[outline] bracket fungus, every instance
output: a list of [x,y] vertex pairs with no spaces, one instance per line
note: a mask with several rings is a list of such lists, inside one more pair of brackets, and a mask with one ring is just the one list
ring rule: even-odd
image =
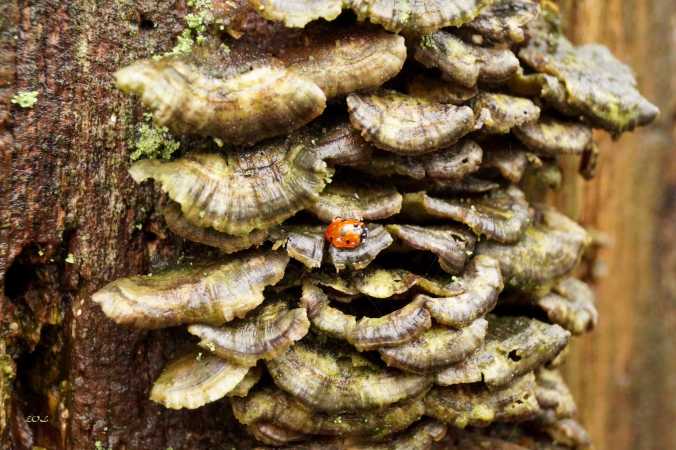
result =
[[387,226],[387,230],[404,245],[417,250],[429,251],[437,256],[442,269],[450,273],[461,272],[468,258],[472,254],[476,241],[475,236],[470,232],[458,226],[449,225],[427,226],[391,224]]
[[561,278],[569,274],[575,267],[579,261],[585,248],[590,242],[590,236],[583,228],[567,217],[551,208],[547,207],[540,210],[540,219],[526,229],[522,239],[513,245],[506,245],[491,241],[480,242],[477,246],[477,254],[487,255],[499,261],[501,270],[506,284],[510,286],[524,291],[546,293]]
[[518,44],[523,42],[526,37],[526,26],[532,21],[537,18],[540,12],[540,4],[535,0],[496,0],[486,8],[473,20],[463,25],[463,27],[480,36],[482,41],[504,43],[513,43]]
[[343,349],[329,349],[304,340],[290,348],[281,356],[266,362],[269,373],[277,386],[312,407],[320,411],[338,413],[336,412],[382,407],[417,396],[427,390],[431,383],[430,377],[380,368],[364,358],[358,353]]
[[483,236],[500,242],[509,243],[516,242],[522,236],[531,220],[532,213],[523,192],[512,185],[507,188],[491,191],[483,196],[462,198],[438,198],[428,196],[425,192],[409,193],[405,194],[402,209],[404,214],[418,220],[424,220],[429,218],[450,219],[467,225],[478,236]]
[[522,316],[513,317],[488,315],[489,326],[484,346],[465,360],[455,364],[437,373],[435,381],[437,385],[446,386],[460,384],[482,382],[491,387],[503,386],[518,376],[525,374],[553,359],[567,344],[570,333],[557,325],[551,325]]
[[222,358],[242,366],[254,366],[258,360],[274,358],[282,353],[289,347],[306,335],[309,329],[310,323],[304,308],[297,308],[291,309],[285,300],[280,300],[273,302],[267,302],[251,312],[243,319],[229,323],[220,327],[214,327],[206,325],[191,325],[187,331],[201,339],[199,345]]
[[485,386],[478,384],[463,384],[454,386],[433,388],[425,398],[426,410],[427,415],[461,429],[467,426],[485,426],[495,421],[505,422],[522,421],[532,418],[539,410],[539,405],[536,399],[536,388],[535,377],[531,372],[519,378],[515,378],[510,384],[496,389],[489,389]]
[[[176,134],[195,134],[216,137],[233,144],[249,144],[265,138],[281,135],[298,128],[320,115],[325,108],[326,96],[316,84],[309,80],[298,76],[276,63],[264,64],[242,73],[230,73],[222,67],[222,61],[214,67],[202,67],[179,58],[167,58],[159,60],[139,61],[118,71],[115,75],[118,88],[125,92],[139,94],[144,105],[151,109],[156,123],[168,127]],[[206,55],[195,55],[191,58],[201,61],[211,61],[217,57]],[[219,48],[205,51],[220,52]]]
[[361,131],[363,137],[377,147],[385,150],[404,155],[418,155],[431,152],[451,145],[473,130],[475,124],[474,115],[470,107],[436,103],[425,99],[413,97],[393,91],[382,91],[374,94],[350,94],[347,98],[347,105],[352,125]]
[[[114,280],[91,297],[118,324],[144,329],[187,326],[175,339],[199,338],[201,349],[170,362],[152,387],[151,399],[171,408],[195,408],[228,396],[214,408],[230,405],[248,440],[276,448],[329,450],[534,449],[571,450],[587,446],[590,439],[575,419],[575,404],[555,367],[564,360],[570,336],[591,330],[598,320],[591,288],[572,276],[591,237],[582,227],[550,207],[538,204],[562,182],[561,156],[580,155],[580,175],[593,177],[600,154],[591,127],[602,127],[616,134],[653,121],[658,110],[638,93],[632,72],[605,49],[594,44],[576,47],[563,37],[551,2],[528,0],[221,0],[200,8],[207,20],[189,49],[137,62],[115,73],[118,88],[138,95],[157,123],[181,139],[180,153],[135,162],[129,172],[137,183],[152,178],[167,195],[159,202],[168,230],[198,246],[186,246],[190,263],[180,255],[178,268]],[[162,255],[161,267],[172,266]]]
[[223,156],[213,153],[192,153],[174,161],[144,160],[136,162],[129,171],[136,183],[150,178],[155,179],[172,200],[180,204],[186,220],[199,227],[211,227],[220,232],[237,235],[247,234],[256,229],[265,229],[280,223],[300,210],[315,203],[332,174],[332,170],[312,152],[302,145],[293,146],[289,142],[275,141],[264,145]]
[[478,82],[485,83],[499,83],[509,80],[517,71],[519,67],[519,59],[508,49],[483,47],[467,43],[458,37],[446,31],[439,31],[432,34],[423,36],[415,49],[414,58],[428,68],[436,68],[440,69],[445,78],[466,88],[473,88]]
[[243,381],[249,371],[249,367],[239,366],[211,355],[194,352],[188,354],[173,361],[165,368],[160,376],[155,382],[150,394],[150,399],[172,409],[195,409],[221,398],[234,389]]
[[396,347],[378,349],[381,357],[389,366],[416,373],[428,373],[447,366],[464,359],[483,343],[487,328],[487,320],[480,318],[461,330],[456,330],[439,326],[434,326],[413,340]]
[[289,257],[278,252],[254,252],[221,262],[200,265],[186,266],[156,274],[117,279],[92,295],[92,299],[100,305],[106,315],[119,324],[151,329],[186,324],[200,323],[218,325],[228,322],[236,317],[242,317],[264,301],[263,291],[266,286],[274,285],[282,279]]
[[459,282],[462,292],[455,296],[443,298],[436,298],[421,294],[416,299],[424,302],[425,308],[429,311],[436,322],[456,328],[467,326],[493,309],[497,302],[498,296],[503,287],[503,281],[498,262],[492,258],[479,255],[474,257],[465,270],[462,278]]

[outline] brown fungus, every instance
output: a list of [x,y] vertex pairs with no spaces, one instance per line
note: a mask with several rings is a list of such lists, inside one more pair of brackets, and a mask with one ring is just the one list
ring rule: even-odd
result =
[[314,441],[295,445],[292,447],[283,447],[282,450],[431,450],[435,448],[435,443],[442,441],[446,433],[447,429],[444,424],[429,419],[425,419],[403,431],[389,437],[384,442],[367,438],[352,437],[328,439],[318,439]]
[[183,408],[192,409],[198,408],[206,404],[220,399],[237,387],[247,375],[249,368],[232,364],[213,355],[193,352],[177,359],[168,364],[153,385],[150,395],[150,399],[171,409],[179,409]]
[[620,133],[650,123],[657,117],[659,110],[638,92],[636,80],[630,68],[616,59],[606,47],[594,43],[575,47],[562,35],[558,26],[551,18],[558,13],[549,11],[538,24],[534,24],[532,36],[527,46],[521,49],[518,55],[521,60],[535,71],[553,77],[555,81],[548,80],[549,85],[559,82],[560,88],[547,88],[540,77],[543,93],[546,87],[550,92],[558,92],[558,95],[547,95],[546,100],[563,113],[575,116],[583,115],[592,125],[601,127],[613,133]]
[[262,16],[269,20],[283,22],[286,27],[293,27],[302,28],[310,22],[319,19],[324,19],[331,22],[341,14],[343,6],[343,0],[250,0],[253,5]]
[[580,449],[591,449],[591,439],[588,433],[580,423],[573,419],[568,418],[559,420],[550,424],[540,426],[538,430],[547,434],[553,442],[563,445],[567,448]]
[[465,87],[459,84],[440,79],[424,74],[416,74],[407,84],[407,93],[414,97],[423,98],[436,103],[445,103],[457,105],[462,105],[472,98],[477,95],[479,89],[475,86],[471,87]]
[[590,243],[590,238],[587,232],[579,225],[562,214],[549,207],[541,207],[541,220],[526,229],[522,239],[513,245],[506,245],[491,241],[483,241],[477,244],[477,254],[487,255],[499,261],[501,270],[506,284],[523,291],[545,294],[561,278],[569,274],[575,267],[579,261],[585,248]]
[[535,371],[537,388],[536,389],[536,398],[540,407],[544,411],[551,412],[555,420],[573,417],[577,411],[576,405],[571,393],[562,376],[558,370],[551,370],[543,367]]
[[399,403],[383,408],[355,412],[325,413],[313,410],[288,394],[278,389],[267,388],[256,391],[245,398],[232,400],[233,412],[238,421],[247,425],[263,421],[305,434],[329,436],[366,436],[374,438],[381,438],[405,429],[421,418],[424,413],[424,404],[421,398],[417,398]]
[[[159,60],[143,60],[119,70],[115,75],[117,87],[127,93],[139,94],[144,105],[152,110],[155,122],[160,125],[169,127],[176,134],[197,134],[219,138],[231,144],[250,144],[263,139],[283,134],[298,128],[320,115],[325,108],[326,96],[314,82],[294,74],[274,61],[255,62],[253,55],[251,64],[237,65],[236,57],[223,59],[218,46],[200,46],[194,50],[195,55],[188,58],[166,58]],[[238,73],[239,67],[252,67],[250,71]]]
[[595,304],[595,298],[594,293],[590,287],[585,283],[575,278],[565,278],[558,283],[553,287],[552,292],[537,300],[537,305],[545,311],[550,321],[559,325],[576,335],[591,331],[596,326],[598,319],[598,313]]
[[221,325],[237,317],[241,317],[264,301],[263,291],[266,286],[274,285],[283,278],[288,260],[287,256],[278,252],[252,252],[223,262],[186,266],[156,274],[118,279],[102,288],[92,296],[92,300],[100,305],[106,315],[118,324],[129,325],[139,328],[159,328],[183,324],[203,323],[213,325]]
[[442,298],[432,297],[422,294],[415,298],[425,302],[425,308],[429,311],[436,322],[449,326],[458,328],[467,326],[493,309],[497,302],[498,296],[504,286],[498,262],[492,258],[479,255],[474,257],[465,270],[462,278],[458,282],[464,291],[454,296]]
[[514,128],[513,131],[514,135],[534,152],[547,156],[557,156],[563,154],[573,154],[580,155],[588,148],[592,145],[592,129],[587,125],[576,122],[567,121],[545,116],[534,122],[527,123]]
[[541,159],[532,153],[527,152],[522,145],[508,141],[503,141],[494,141],[483,145],[486,149],[482,165],[482,169],[491,169],[496,171],[505,179],[513,183],[519,183],[530,166],[539,167],[543,164]]
[[319,195],[319,200],[307,209],[325,223],[329,223],[337,217],[372,221],[388,218],[400,212],[402,200],[402,196],[392,187],[373,183],[367,184],[343,181],[332,183]]
[[467,230],[458,226],[450,225],[429,226],[407,225],[393,225],[387,225],[388,232],[405,245],[414,249],[428,251],[438,256],[440,265],[445,272],[454,273],[461,272],[467,260],[472,253],[476,242],[475,236]]
[[464,198],[442,198],[430,197],[424,192],[411,193],[405,194],[402,209],[404,214],[418,220],[423,220],[431,218],[442,219],[449,219],[463,223],[472,229],[477,236],[483,236],[500,242],[511,243],[518,241],[523,234],[531,220],[532,213],[523,192],[514,186],[510,186],[505,189],[494,190],[482,196]]
[[513,128],[537,120],[540,114],[540,108],[530,99],[503,94],[484,92],[480,92],[472,101],[472,106],[477,116],[481,116],[483,121],[483,126],[481,131],[486,134],[506,134]]
[[301,433],[267,422],[256,422],[246,427],[247,431],[257,440],[265,444],[276,447],[288,444],[293,442],[297,442],[305,440],[307,436]]
[[524,41],[526,37],[526,25],[538,17],[540,10],[539,2],[532,0],[495,0],[492,5],[486,8],[473,20],[462,26],[468,30],[481,36],[481,39],[490,42],[520,43]]
[[430,314],[423,301],[414,301],[393,312],[377,318],[365,317],[358,320],[356,325],[348,336],[348,341],[356,347],[359,351],[372,350],[384,347],[396,346],[410,341],[418,336],[426,330],[430,329],[432,325]]
[[265,229],[280,223],[297,212],[315,203],[331,176],[333,171],[306,146],[276,140],[251,149],[228,153],[224,156],[212,153],[191,153],[177,160],[166,162],[159,160],[144,160],[136,162],[130,169],[130,173],[137,183],[150,178],[155,179],[172,200],[180,204],[184,216],[191,224],[203,227],[211,227],[220,232],[236,235],[248,234],[255,229]]
[[331,28],[325,27],[312,27],[304,33],[297,44],[285,47],[275,54],[287,64],[290,71],[300,77],[311,80],[322,89],[328,99],[343,96],[356,91],[377,88],[400,72],[406,59],[407,51],[403,37],[380,30],[362,26]]
[[482,148],[472,140],[464,139],[452,146],[439,151],[419,156],[403,156],[380,151],[374,152],[368,161],[354,166],[358,170],[377,177],[391,176],[392,175],[409,177],[426,183],[430,180],[451,180],[456,181],[478,170],[482,161],[483,153]]
[[214,327],[206,325],[191,325],[187,331],[201,339],[199,345],[203,348],[212,352],[222,358],[242,366],[254,366],[258,360],[274,358],[282,353],[289,347],[306,335],[309,329],[310,323],[304,308],[297,308],[291,309],[284,299],[271,302],[267,302],[251,312],[243,319],[235,321],[221,327]]
[[352,125],[361,131],[363,137],[381,149],[404,155],[418,155],[431,152],[452,145],[469,132],[473,131],[475,122],[472,109],[465,106],[435,103],[425,99],[413,97],[393,91],[387,90],[371,94],[352,94],[347,97],[347,103]]
[[468,383],[483,382],[492,388],[510,383],[514,378],[529,372],[553,359],[567,344],[570,333],[557,325],[550,325],[537,320],[524,317],[502,317],[490,315],[487,317],[489,324],[484,346],[466,359],[447,368],[436,375],[436,384],[445,386]]
[[487,328],[487,323],[485,319],[478,319],[466,327],[459,330],[455,330],[436,325],[413,340],[399,346],[388,348],[379,349],[381,357],[388,366],[399,368],[413,373],[428,373],[462,360],[483,344]]
[[259,366],[251,367],[245,376],[235,388],[226,394],[227,397],[246,397],[254,386],[259,382],[263,374],[263,369]]
[[338,309],[331,307],[329,298],[322,289],[309,281],[304,281],[302,289],[301,305],[307,310],[307,315],[314,329],[329,336],[346,341],[356,327],[357,323],[356,317],[344,313]]
[[361,270],[368,266],[380,253],[392,244],[393,240],[383,225],[373,224],[368,225],[368,233],[366,238],[362,241],[360,245],[352,249],[341,249],[331,245],[328,249],[328,259],[338,272],[345,269],[357,270]]
[[295,225],[293,226],[284,226],[283,229],[275,230],[271,235],[276,238],[276,244],[284,242],[287,253],[290,257],[300,262],[306,267],[312,269],[320,267],[323,261],[325,248],[324,226],[315,226]]
[[511,383],[498,389],[489,389],[485,386],[478,384],[461,385],[446,387],[434,387],[425,398],[426,411],[427,415],[458,428],[464,428],[468,426],[485,426],[495,421],[506,422],[523,421],[534,417],[539,410],[535,394],[536,387],[535,378],[531,372],[521,377],[514,379]]
[[368,19],[373,23],[378,24],[389,31],[413,34],[423,34],[430,33],[442,28],[453,26],[459,26],[474,19],[484,7],[492,3],[492,0],[344,0],[355,12],[360,20]]
[[216,248],[227,254],[235,253],[252,247],[256,247],[263,243],[268,236],[268,231],[264,230],[255,230],[248,234],[236,236],[219,232],[212,228],[205,228],[194,225],[185,218],[181,212],[180,206],[173,202],[163,209],[163,213],[165,221],[170,231],[179,236],[190,241]]
[[327,344],[320,346],[306,338],[292,347],[279,357],[265,363],[276,385],[316,410],[328,412],[351,411],[381,407],[414,397],[425,391],[430,385],[431,381],[429,377],[380,368],[362,357],[359,353],[342,349],[327,348]]
[[467,43],[451,33],[444,31],[439,31],[423,37],[416,46],[414,55],[415,59],[427,67],[440,69],[445,78],[466,88],[476,86],[478,82],[487,83],[499,83],[510,79],[516,72],[519,66],[519,59],[508,49],[482,47]]

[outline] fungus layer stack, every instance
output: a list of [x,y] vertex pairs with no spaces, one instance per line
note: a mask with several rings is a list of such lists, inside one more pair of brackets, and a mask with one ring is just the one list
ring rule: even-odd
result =
[[[460,448],[556,449],[589,447],[587,434],[575,420],[575,405],[557,369],[571,336],[592,330],[597,320],[592,289],[576,276],[576,268],[592,238],[582,227],[537,199],[560,182],[559,157],[579,155],[581,175],[592,177],[598,156],[592,138],[592,127],[616,134],[653,121],[658,111],[638,93],[631,70],[598,45],[574,46],[561,34],[555,5],[525,0],[468,1],[402,0],[255,0],[234,2],[213,10],[210,25],[223,24],[233,37],[222,37],[216,30],[190,53],[140,61],[116,72],[119,89],[138,95],[158,124],[184,136],[183,154],[172,160],[140,160],[129,168],[138,183],[150,180],[165,193],[159,206],[168,230],[202,248],[203,260],[191,260],[163,272],[115,280],[92,297],[114,322],[141,328],[186,326],[194,350],[169,363],[152,388],[151,399],[170,408],[195,408],[220,399],[261,447],[397,449]],[[324,237],[325,229],[337,216],[365,222],[369,232],[348,248],[333,247]]]

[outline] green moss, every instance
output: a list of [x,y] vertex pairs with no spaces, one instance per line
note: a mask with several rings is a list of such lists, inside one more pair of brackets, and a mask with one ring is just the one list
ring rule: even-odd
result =
[[131,153],[130,158],[134,161],[140,159],[170,159],[174,152],[179,149],[180,143],[173,138],[167,127],[158,127],[150,122],[152,114],[144,114],[146,121],[138,127],[138,139],[135,146],[135,150]]
[[39,92],[37,91],[18,91],[11,99],[11,103],[16,104],[23,108],[31,108],[37,103],[37,99]]
[[173,57],[186,55],[191,53],[194,45],[203,45],[207,40],[206,32],[208,26],[214,22],[214,17],[211,9],[212,5],[211,0],[189,0],[187,5],[195,11],[187,14],[185,18],[187,27],[181,33],[177,38],[176,44],[170,51],[160,55],[155,55],[153,59],[160,59],[164,57]]

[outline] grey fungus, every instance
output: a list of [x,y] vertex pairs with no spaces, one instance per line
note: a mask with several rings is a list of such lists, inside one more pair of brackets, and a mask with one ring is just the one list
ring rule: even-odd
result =
[[598,321],[598,313],[595,304],[595,296],[590,286],[580,280],[571,277],[562,279],[553,287],[551,292],[537,300],[536,304],[545,311],[550,321],[560,325],[575,335],[579,335],[593,330]]
[[394,91],[387,90],[370,94],[350,94],[346,99],[352,125],[359,130],[365,139],[381,149],[404,155],[418,155],[431,152],[451,145],[473,130],[475,124],[474,115],[470,107],[436,103],[422,98],[413,97]]
[[527,33],[527,25],[538,17],[540,13],[540,6],[538,2],[534,0],[495,0],[492,4],[486,8],[473,20],[463,25],[465,29],[480,36],[482,41],[486,42],[507,43],[513,43],[517,44],[521,43],[526,39]]
[[100,305],[104,313],[116,323],[149,329],[166,327],[184,324],[203,323],[217,326],[243,316],[264,301],[263,291],[265,287],[273,285],[282,279],[289,257],[278,252],[260,252],[250,253],[216,263],[188,265],[151,275],[122,278],[108,284],[93,295],[92,300]]
[[247,72],[231,74],[227,76],[213,76],[214,68],[197,66],[191,62],[178,58],[166,58],[159,60],[146,60],[137,62],[118,71],[115,75],[117,87],[125,92],[139,94],[144,105],[153,111],[154,120],[157,124],[168,127],[176,134],[195,134],[215,137],[234,144],[250,144],[265,138],[282,135],[300,127],[320,115],[325,108],[326,98],[321,89],[310,80],[297,76],[277,64],[261,65]]
[[150,395],[150,399],[171,409],[194,409],[222,398],[237,387],[248,374],[250,368],[236,365],[221,359],[216,356],[199,352],[193,352],[177,359],[168,364],[153,385]]
[[592,130],[589,126],[580,123],[543,116],[537,121],[524,124],[514,128],[513,131],[517,138],[527,146],[532,151],[545,156],[557,156],[567,154],[581,155],[584,151],[592,145]]
[[318,200],[308,208],[312,213],[325,223],[330,223],[335,217],[349,218],[369,221],[385,219],[399,213],[401,208],[402,197],[396,189],[386,185],[336,182],[329,185],[319,196]]
[[427,67],[440,69],[446,79],[466,88],[472,88],[479,82],[491,84],[497,84],[508,80],[515,74],[519,67],[519,59],[508,49],[483,47],[465,42],[450,32],[439,31],[422,37],[416,46],[414,55],[415,59]]
[[210,351],[221,358],[243,366],[253,366],[261,359],[270,359],[276,357],[307,334],[310,325],[305,308],[295,308],[291,309],[285,299],[274,301],[268,301],[255,310],[251,311],[244,319],[234,321],[220,327],[196,324],[188,327],[189,332],[201,339],[199,345],[206,350]]
[[332,175],[332,170],[307,147],[283,141],[274,141],[260,146],[223,156],[213,153],[191,153],[175,161],[142,160],[135,163],[130,169],[131,177],[138,182],[153,178],[172,200],[178,203],[186,220],[196,226],[213,228],[220,232],[235,235],[249,234],[252,230],[269,228],[280,223],[300,210],[314,203]]
[[288,27],[297,27],[301,28],[310,22],[321,18],[330,21],[339,16],[342,11],[343,5],[343,0],[251,0],[254,7],[262,16],[269,20],[282,22]]

